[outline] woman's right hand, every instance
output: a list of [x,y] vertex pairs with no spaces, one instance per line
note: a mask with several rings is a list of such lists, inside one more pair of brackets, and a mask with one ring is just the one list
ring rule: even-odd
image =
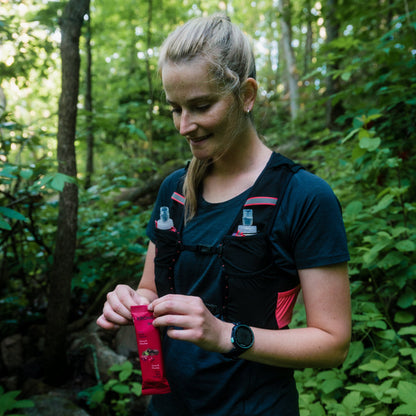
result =
[[116,329],[121,325],[125,325],[132,324],[132,318],[130,308],[133,305],[146,305],[150,303],[147,297],[142,296],[132,288],[126,285],[118,285],[115,289],[107,294],[107,299],[104,305],[102,314],[96,321],[98,325],[104,329]]

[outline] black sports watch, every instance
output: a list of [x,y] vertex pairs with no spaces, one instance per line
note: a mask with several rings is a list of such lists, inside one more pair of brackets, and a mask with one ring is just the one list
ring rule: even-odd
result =
[[237,359],[241,354],[249,349],[253,346],[254,342],[254,334],[252,330],[249,326],[242,324],[235,324],[232,329],[231,338],[231,342],[234,347],[230,352],[222,354],[226,357],[229,358]]

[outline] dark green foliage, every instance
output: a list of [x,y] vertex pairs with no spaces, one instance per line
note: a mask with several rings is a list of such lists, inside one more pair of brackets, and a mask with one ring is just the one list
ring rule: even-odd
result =
[[133,365],[129,360],[121,365],[113,365],[109,370],[112,376],[106,383],[99,383],[95,386],[83,391],[78,394],[79,398],[85,401],[87,406],[96,414],[105,415],[123,416],[131,413],[132,401],[133,397],[140,397],[142,392],[141,377],[141,371],[134,369]]
[[[21,409],[33,407],[34,405],[33,401],[29,400],[22,399],[18,399],[19,394],[20,396],[21,391],[15,390],[17,391],[11,391],[5,392],[3,387],[0,385],[0,416],[6,415],[7,414],[11,416],[20,416],[16,413]],[[13,414],[9,413],[9,412],[13,411]]]
[[416,214],[415,190],[416,180],[415,128],[416,106],[416,64],[410,38],[414,39],[414,27],[407,22],[411,15],[399,15],[394,18],[384,34],[365,42],[341,37],[334,47],[352,48],[355,55],[363,56],[360,61],[349,54],[343,55],[344,65],[337,75],[346,81],[341,97],[347,109],[342,119],[338,120],[344,130],[334,133],[325,130],[321,133],[311,132],[308,152],[299,157],[319,175],[327,179],[342,202],[351,256],[350,268],[353,317],[353,340],[348,358],[340,368],[323,371],[309,369],[297,372],[302,415],[416,415],[416,254],[416,238],[415,234]]
[[[340,37],[330,43],[318,42],[320,10],[315,10],[312,19],[314,48],[301,82],[301,114],[295,122],[290,122],[281,68],[272,69],[276,59],[267,48],[279,37],[276,11],[263,3],[233,2],[235,19],[265,48],[258,52],[260,92],[255,115],[259,131],[273,148],[277,148],[328,181],[341,201],[349,243],[353,331],[349,356],[343,365],[335,369],[308,369],[296,372],[302,415],[416,415],[416,125],[416,13],[408,1],[377,1],[339,1]],[[145,228],[149,218],[152,200],[138,206],[120,197],[125,190],[142,186],[166,161],[190,158],[187,144],[174,130],[156,71],[158,45],[171,28],[189,16],[216,10],[217,2],[178,8],[175,0],[153,4],[153,26],[147,31],[148,2],[106,2],[95,4],[92,13],[93,59],[93,130],[95,138],[95,170],[92,187],[83,191],[85,144],[87,115],[80,104],[78,120],[77,147],[80,199],[77,255],[72,286],[71,322],[99,313],[106,293],[119,283],[138,284],[143,266],[146,243]],[[43,322],[47,299],[47,280],[51,265],[56,227],[58,193],[68,178],[57,174],[55,149],[57,94],[42,81],[58,67],[56,43],[50,36],[59,14],[58,2],[49,6],[37,6],[30,15],[31,21],[38,19],[47,34],[43,37],[31,26],[20,27],[23,15],[5,14],[0,23],[0,40],[6,45],[15,45],[14,65],[0,64],[1,76],[22,88],[29,85],[34,91],[27,99],[33,108],[40,108],[36,118],[13,114],[13,107],[0,114],[0,219],[1,265],[0,336],[10,335],[33,322]],[[86,391],[84,399],[103,407],[113,404],[121,415],[134,383],[121,366],[115,379]],[[305,21],[307,2],[292,1],[293,38],[300,42],[296,52],[298,68],[304,68]],[[342,103],[343,112],[330,131],[324,124],[327,98]],[[324,95],[327,76],[337,78],[341,88],[333,97]],[[145,63],[153,70],[153,116],[149,115],[149,87]],[[294,325],[305,325],[304,313],[300,307],[294,317]],[[28,48],[30,52],[22,55],[19,48]],[[150,40],[152,51],[145,51]]]

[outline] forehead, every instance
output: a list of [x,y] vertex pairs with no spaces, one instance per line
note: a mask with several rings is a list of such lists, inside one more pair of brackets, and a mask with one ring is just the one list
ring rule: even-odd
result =
[[203,94],[218,94],[219,90],[218,85],[210,74],[210,65],[206,60],[198,58],[192,59],[194,60],[179,62],[181,63],[167,62],[162,69],[161,74],[163,86],[168,100],[172,101],[178,96],[185,98],[191,99],[195,96]]

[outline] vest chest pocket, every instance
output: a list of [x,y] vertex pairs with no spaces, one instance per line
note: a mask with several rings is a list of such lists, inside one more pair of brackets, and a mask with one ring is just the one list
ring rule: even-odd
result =
[[160,297],[175,292],[174,271],[174,266],[180,254],[180,242],[178,233],[175,231],[155,229],[156,239],[156,253],[154,261],[155,267],[155,282],[159,298]]
[[242,278],[247,277],[252,277],[255,275],[264,275],[270,269],[274,269],[273,259],[273,255],[271,251],[271,245],[266,234],[259,233],[255,235],[242,237],[236,236],[225,236],[224,238],[221,256],[222,261],[227,274],[237,276]]
[[273,329],[278,329],[275,315],[276,303],[278,293],[281,289],[282,282],[278,277],[277,269],[274,264],[273,257],[267,235],[260,233],[253,236],[238,237],[230,236],[225,237],[221,256],[226,289],[224,299],[226,320],[233,322],[239,322],[258,327]]

